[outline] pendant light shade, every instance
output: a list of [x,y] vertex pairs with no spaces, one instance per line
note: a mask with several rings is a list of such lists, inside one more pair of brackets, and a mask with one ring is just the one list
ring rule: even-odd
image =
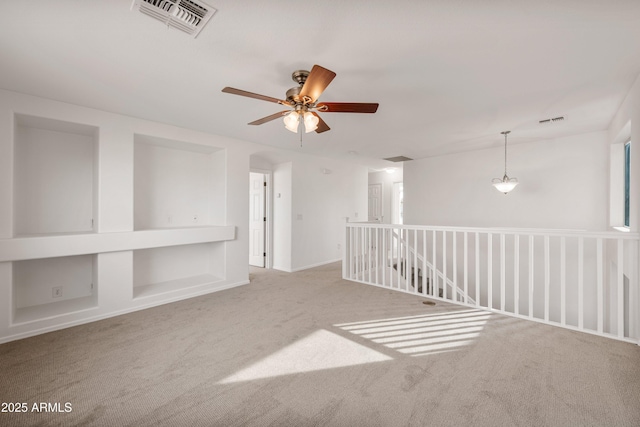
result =
[[319,120],[315,115],[310,112],[305,112],[304,115],[304,119],[305,133],[308,133],[316,130],[318,126]]
[[299,116],[298,112],[294,111],[292,111],[283,117],[283,119],[286,129],[292,132],[296,133],[298,132],[299,120]]
[[503,179],[497,178],[492,179],[492,183],[497,190],[506,194],[512,190],[517,186],[518,182],[517,178],[510,178],[505,175]]
[[494,178],[492,181],[493,186],[499,191],[506,194],[513,190],[519,183],[517,178],[510,178],[507,174],[507,136],[511,131],[505,131],[500,133],[505,136],[505,165],[504,176],[501,178]]

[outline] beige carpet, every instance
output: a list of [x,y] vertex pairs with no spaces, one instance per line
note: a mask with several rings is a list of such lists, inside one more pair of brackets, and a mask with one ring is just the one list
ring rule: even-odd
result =
[[[52,425],[127,426],[539,426],[640,426],[640,347],[611,340],[447,304],[423,305],[422,298],[341,280],[339,263],[292,274],[258,269],[252,271],[250,285],[15,342],[0,345],[0,402],[28,403],[28,413],[0,413],[0,426]],[[62,411],[69,402],[71,413],[32,412],[34,403],[59,403]]]

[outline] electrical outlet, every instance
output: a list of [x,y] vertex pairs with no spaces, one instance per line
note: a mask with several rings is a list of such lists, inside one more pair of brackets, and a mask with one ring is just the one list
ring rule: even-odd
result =
[[58,286],[60,287],[53,287],[52,290],[52,296],[53,298],[57,298],[62,297],[62,290],[63,290],[62,286]]
[[198,215],[194,215],[193,218],[194,223],[197,223],[198,221]]
[[340,250],[341,250],[341,244],[337,244],[337,249]]

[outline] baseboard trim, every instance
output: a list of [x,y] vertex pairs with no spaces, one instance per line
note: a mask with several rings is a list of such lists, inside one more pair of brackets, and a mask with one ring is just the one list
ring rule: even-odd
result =
[[338,259],[331,260],[313,264],[293,269],[289,272],[296,272],[313,268],[333,263],[338,262],[342,260],[342,258],[338,258]]

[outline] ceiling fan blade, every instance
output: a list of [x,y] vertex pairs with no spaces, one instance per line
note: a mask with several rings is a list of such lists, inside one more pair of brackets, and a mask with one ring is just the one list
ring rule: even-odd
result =
[[314,112],[311,113],[315,116],[319,119],[319,120],[317,128],[315,131],[317,133],[321,133],[330,130],[330,128],[318,114]]
[[289,103],[285,101],[275,98],[246,91],[229,87],[222,88],[222,92],[227,93],[243,96],[247,97],[276,103],[284,105],[289,105]]
[[289,112],[289,110],[284,110],[262,118],[249,123],[247,124],[252,125],[260,125],[267,122],[280,118],[284,116],[284,114]]
[[325,112],[356,113],[374,113],[377,111],[379,104],[377,103],[352,103],[330,102],[323,102],[319,104],[318,103],[317,107],[320,111]]
[[311,102],[315,102],[326,88],[336,76],[334,72],[317,65],[314,65],[305,82],[299,94],[300,98],[307,97],[311,98]]

